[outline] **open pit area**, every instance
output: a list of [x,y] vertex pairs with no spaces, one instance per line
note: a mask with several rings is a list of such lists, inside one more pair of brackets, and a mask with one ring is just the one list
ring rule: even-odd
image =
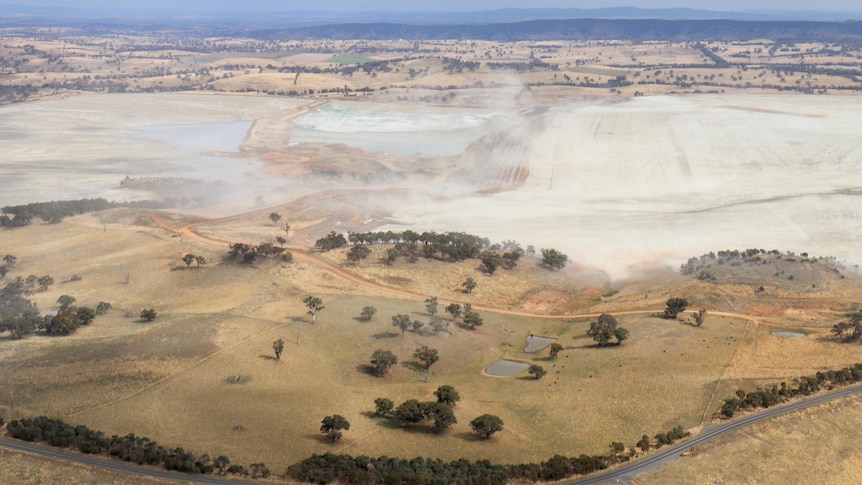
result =
[[[167,94],[86,95],[8,106],[0,109],[0,124],[9,140],[0,178],[6,204],[95,196],[121,200],[176,197],[190,213],[223,219],[256,210],[282,210],[295,225],[294,241],[305,245],[333,230],[362,232],[368,230],[462,231],[500,241],[511,239],[540,248],[557,247],[579,264],[607,272],[613,280],[627,277],[646,267],[677,265],[692,255],[721,249],[759,247],[804,251],[836,257],[853,264],[862,259],[858,222],[862,152],[855,132],[858,97],[845,96],[759,95],[704,95],[662,96],[588,102],[563,99],[559,106],[528,110],[502,104],[495,108],[443,106],[421,110],[408,103],[365,100],[313,101],[251,96]],[[226,230],[223,239],[257,243],[256,236],[236,232],[228,220],[200,227],[210,236]]]
[[[20,102],[0,106],[0,206],[96,196],[121,202],[173,198],[170,209],[118,208],[0,230],[0,253],[16,256],[0,285],[31,274],[53,276],[57,283],[28,297],[41,310],[56,310],[63,294],[86,306],[109,301],[113,309],[68,337],[34,335],[20,340],[0,332],[0,416],[7,420],[44,414],[121,436],[130,433],[245,464],[263,462],[281,477],[286,467],[316,453],[526,462],[604,452],[618,440],[631,450],[639,438],[681,426],[695,433],[714,420],[724,397],[858,362],[859,346],[832,338],[832,326],[859,308],[862,290],[856,265],[862,258],[862,146],[858,134],[862,101],[851,78],[792,70],[801,51],[807,63],[854,63],[860,52],[827,44],[708,43],[705,48],[739,64],[708,67],[703,50],[692,43],[366,42],[361,52],[343,42],[260,42],[257,51],[134,50],[141,38],[89,39],[57,33],[32,40],[6,32],[0,58],[7,60],[3,81],[22,86],[37,75],[47,85]],[[466,233],[566,253],[570,264],[555,271],[529,253],[513,268],[487,272],[478,259],[384,262],[391,244],[370,244],[368,258],[350,262],[348,247],[322,252],[313,249],[317,240],[334,233],[407,230]],[[774,430],[805,421],[787,448],[804,457],[802,441],[827,442],[853,458],[833,475],[822,469],[818,477],[849,484],[862,468],[845,435],[833,433],[848,406],[835,403],[734,435],[642,483],[666,483],[704,468],[711,481],[745,479],[739,474],[722,474],[738,448],[751,457],[759,439],[783,450]],[[453,385],[463,398],[453,409],[459,422],[440,434],[424,426],[398,426],[374,414],[375,398],[431,400],[440,385]],[[12,468],[0,471],[0,481],[50,481],[55,464],[8,453]],[[601,313],[612,313],[631,334],[624,344],[598,348],[585,332]],[[292,252],[292,261],[261,257],[245,265],[227,257],[228,245],[270,243]],[[492,378],[484,370],[501,360],[542,365],[549,374],[537,380],[524,373]],[[468,422],[485,411],[502,417],[506,428],[488,440],[476,439]],[[352,423],[343,440],[331,445],[319,431],[321,418],[338,413]],[[485,322],[472,331],[442,309],[450,303],[471,304]],[[369,358],[376,349],[392,350],[400,360],[384,378],[369,373]],[[685,297],[691,305],[678,320],[657,318],[670,297]],[[412,353],[423,344],[439,350],[440,359],[426,374]],[[544,348],[526,354],[531,334],[564,346],[556,360]],[[437,296],[447,329],[435,332],[424,299]],[[81,468],[80,480],[104,484],[123,479]],[[313,321],[301,299],[313,294],[326,305]],[[391,321],[403,313],[423,326],[403,333]],[[784,466],[777,453],[767,453],[774,478]],[[745,248],[777,251],[727,256],[720,251]],[[152,323],[136,318],[144,307],[159,311]],[[239,49],[249,43],[222,38],[215,44]],[[760,480],[755,463],[745,463],[742,474]],[[187,254],[205,257],[206,265],[183,264]],[[286,344],[279,361],[272,356],[277,338]],[[697,309],[708,311],[702,326],[692,324]],[[377,308],[370,321],[359,317],[364,306]],[[469,293],[461,285],[470,277],[477,283]]]

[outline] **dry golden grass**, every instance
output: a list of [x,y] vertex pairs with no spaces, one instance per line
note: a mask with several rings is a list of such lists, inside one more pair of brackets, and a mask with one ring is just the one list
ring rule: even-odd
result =
[[659,484],[702,485],[725,484],[804,483],[857,484],[862,482],[862,459],[858,445],[858,431],[862,423],[862,398],[857,396],[795,412],[763,422],[725,436],[698,448],[695,456],[685,457],[656,471],[637,478],[635,482],[639,485]]
[[68,484],[83,485],[126,485],[132,480],[139,484],[164,485],[171,485],[185,482],[173,480],[164,480],[140,476],[131,476],[98,468],[66,461],[42,457],[0,449],[0,461],[3,465],[0,469],[0,483],[22,485],[64,485]]
[[[390,317],[401,312],[427,323],[422,301],[386,298],[386,289],[364,287],[305,262],[290,264],[262,261],[250,267],[220,262],[224,249],[181,238],[165,230],[136,224],[147,222],[137,211],[115,211],[73,218],[56,226],[40,224],[0,233],[4,250],[20,258],[11,275],[51,274],[54,267],[80,273],[82,281],[58,284],[36,298],[41,308],[52,308],[59,294],[74,295],[80,304],[115,303],[115,310],[68,338],[35,336],[21,341],[0,341],[0,410],[7,419],[44,413],[114,434],[134,433],[200,453],[225,454],[237,463],[265,462],[276,472],[310,454],[331,451],[355,454],[483,459],[499,462],[541,461],[554,454],[602,453],[612,440],[632,444],[637,438],[679,425],[694,429],[711,417],[723,397],[736,386],[752,387],[768,378],[795,376],[852,362],[854,348],[821,338],[829,332],[825,317],[812,324],[804,314],[750,321],[710,314],[702,328],[637,314],[618,317],[632,336],[623,346],[598,349],[584,335],[590,321],[534,318],[481,311],[486,323],[474,332],[451,326],[452,334],[401,334],[391,326]],[[528,257],[513,271],[499,270],[492,278],[477,271],[475,261],[453,264],[422,260],[388,266],[376,262],[384,248],[375,246],[369,260],[345,268],[383,286],[472,304],[539,312],[659,309],[668,295],[705,295],[718,301],[733,293],[735,286],[684,282],[658,288],[635,286],[609,302],[598,301],[604,279],[583,271],[548,272]],[[432,391],[442,384],[454,385],[464,399],[455,409],[459,423],[443,434],[395,427],[370,415],[375,398],[433,400]],[[544,379],[487,377],[481,370],[501,358],[537,362],[550,372]],[[213,237],[245,231],[257,239],[276,230],[263,212],[210,228]],[[473,439],[467,423],[484,412],[500,415],[507,429],[489,441]],[[393,350],[402,362],[385,378],[374,378],[361,370],[376,348]],[[566,349],[555,362],[548,360],[546,350],[530,356],[522,352],[529,333],[558,337]],[[330,446],[317,431],[321,418],[337,412],[352,422],[343,442]],[[441,352],[429,382],[409,363],[417,346],[430,345]],[[300,300],[309,293],[322,297],[326,306],[313,327]],[[141,306],[155,306],[160,317],[150,324],[122,316],[127,307],[137,312]],[[210,265],[186,270],[178,258],[188,253],[207,255]],[[780,339],[770,332],[797,329],[812,334],[803,339]],[[272,360],[271,343],[281,337],[288,343],[281,361]],[[369,323],[356,319],[365,305],[375,305],[379,314]],[[468,275],[480,284],[470,296],[458,290]],[[332,251],[321,256],[339,266],[345,261],[345,251]],[[122,280],[125,268],[131,273],[129,285]],[[242,383],[231,383],[228,378],[240,375]]]

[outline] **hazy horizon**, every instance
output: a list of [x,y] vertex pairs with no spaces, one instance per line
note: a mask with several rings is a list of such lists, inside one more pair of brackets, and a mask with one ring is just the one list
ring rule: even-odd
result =
[[849,0],[828,0],[815,4],[799,1],[787,2],[776,0],[730,0],[720,3],[708,0],[692,0],[688,2],[657,0],[624,0],[617,2],[607,2],[600,0],[538,0],[527,2],[520,0],[500,0],[491,4],[483,0],[440,0],[436,1],[420,0],[408,3],[397,0],[370,0],[362,3],[351,0],[322,0],[311,4],[299,1],[249,0],[239,2],[235,0],[129,0],[122,3],[106,0],[19,0],[15,1],[0,1],[0,6],[106,9],[150,9],[210,12],[292,12],[448,12],[489,11],[503,9],[533,9],[542,8],[565,9],[592,9],[630,7],[645,9],[659,9],[678,8],[732,12],[778,11],[790,12],[811,11],[853,12],[862,10],[857,2]]

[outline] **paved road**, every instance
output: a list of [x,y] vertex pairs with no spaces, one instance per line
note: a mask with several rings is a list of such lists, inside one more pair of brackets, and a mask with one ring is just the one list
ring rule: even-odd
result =
[[584,485],[606,483],[627,483],[638,475],[651,471],[674,461],[685,451],[722,435],[739,429],[762,420],[771,418],[778,415],[862,392],[862,386],[853,386],[783,406],[767,409],[752,415],[725,423],[706,427],[702,433],[686,441],[667,448],[646,458],[621,466],[610,471],[565,483],[569,485]]
[[130,464],[126,462],[72,452],[68,450],[38,446],[31,443],[21,441],[4,439],[0,438],[0,447],[56,459],[71,461],[113,471],[141,475],[154,478],[171,480],[186,483],[200,483],[222,485],[255,484],[260,485],[260,482],[232,480],[213,476],[183,474]]

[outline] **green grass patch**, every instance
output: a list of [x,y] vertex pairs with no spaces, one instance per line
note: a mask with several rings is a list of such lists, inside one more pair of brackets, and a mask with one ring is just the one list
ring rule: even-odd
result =
[[344,55],[337,55],[325,61],[326,62],[336,64],[362,64],[370,62],[374,62],[377,60],[358,56]]
[[606,76],[611,76],[615,77],[620,75],[627,76],[632,74],[632,72],[627,70],[621,70],[606,68],[602,68],[579,66],[566,68],[566,71],[570,72]]

